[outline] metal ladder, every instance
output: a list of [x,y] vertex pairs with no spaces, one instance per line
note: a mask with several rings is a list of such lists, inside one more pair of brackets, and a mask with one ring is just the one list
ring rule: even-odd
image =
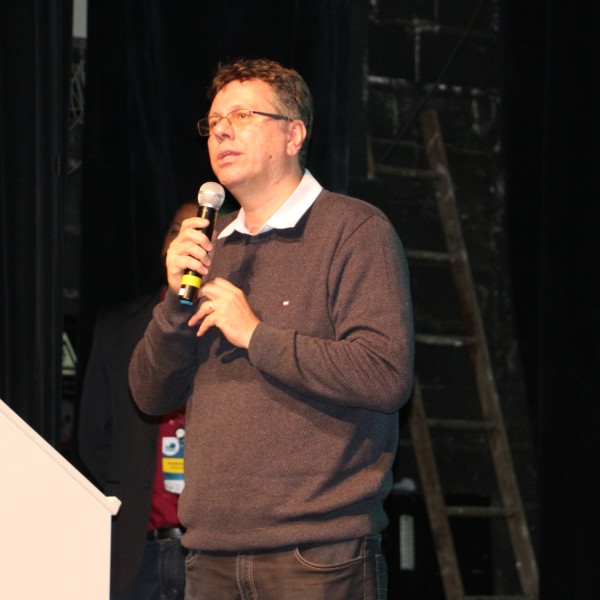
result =
[[[480,414],[477,418],[430,418],[426,413],[422,386],[417,373],[408,423],[446,600],[484,599],[482,598],[537,600],[539,595],[538,571],[524,509],[515,474],[501,407],[494,379],[487,343],[464,239],[455,194],[436,110],[427,110],[420,114],[420,123],[429,169],[421,171],[400,169],[396,167],[379,165],[374,168],[377,175],[419,177],[431,180],[435,189],[438,211],[445,240],[446,252],[436,252],[423,250],[407,250],[408,261],[422,261],[445,264],[449,267],[457,294],[465,335],[416,334],[417,344],[454,348],[464,348],[468,354],[476,383]],[[493,519],[505,520],[522,595],[474,596],[466,595],[450,523],[450,518]],[[451,506],[446,503],[432,441],[432,431],[444,431],[468,435],[479,434],[485,437],[495,475],[496,491],[490,506]]]

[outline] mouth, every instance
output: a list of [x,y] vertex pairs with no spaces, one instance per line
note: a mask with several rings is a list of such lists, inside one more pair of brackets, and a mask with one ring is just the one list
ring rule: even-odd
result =
[[231,150],[224,150],[220,152],[219,152],[217,156],[217,160],[220,161],[225,160],[229,158],[233,158],[238,156],[242,153]]

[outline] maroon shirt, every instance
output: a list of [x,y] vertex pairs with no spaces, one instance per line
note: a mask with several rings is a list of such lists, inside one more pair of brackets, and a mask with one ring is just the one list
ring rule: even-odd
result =
[[185,416],[184,412],[177,412],[166,415],[162,418],[159,430],[159,435],[157,447],[157,455],[156,466],[148,528],[149,531],[161,528],[179,526],[179,520],[177,511],[180,494],[169,491],[165,488],[165,483],[163,469],[163,445],[162,441],[164,437],[177,437],[176,430],[183,430],[185,425]]

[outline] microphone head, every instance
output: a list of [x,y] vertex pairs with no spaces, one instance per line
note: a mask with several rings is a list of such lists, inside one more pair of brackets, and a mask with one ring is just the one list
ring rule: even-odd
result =
[[221,185],[215,182],[205,182],[200,188],[198,194],[198,202],[199,206],[204,206],[212,208],[218,211],[221,207],[225,198],[225,190]]

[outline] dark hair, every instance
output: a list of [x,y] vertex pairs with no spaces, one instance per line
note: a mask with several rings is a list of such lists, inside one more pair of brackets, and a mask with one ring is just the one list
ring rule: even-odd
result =
[[312,95],[306,83],[297,71],[284,67],[276,61],[265,59],[239,59],[229,64],[219,63],[217,70],[208,92],[208,99],[211,104],[216,95],[224,86],[233,81],[245,81],[253,79],[259,80],[268,84],[274,89],[276,109],[284,115],[296,119],[302,120],[306,128],[307,134],[299,155],[301,166],[305,165],[309,142],[312,133],[313,117]]

